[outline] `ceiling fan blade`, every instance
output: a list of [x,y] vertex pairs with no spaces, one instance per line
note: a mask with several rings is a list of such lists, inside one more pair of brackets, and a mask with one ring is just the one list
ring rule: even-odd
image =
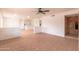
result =
[[43,8],[38,8],[38,10],[41,10]]
[[37,12],[37,14],[46,14],[43,12]]
[[42,11],[45,12],[49,12],[49,10],[44,10],[46,11]]
[[41,13],[42,14],[47,14],[44,12],[49,12],[49,10],[42,10],[42,8],[38,8],[38,10],[37,14]]
[[42,14],[46,14],[47,13],[41,12]]

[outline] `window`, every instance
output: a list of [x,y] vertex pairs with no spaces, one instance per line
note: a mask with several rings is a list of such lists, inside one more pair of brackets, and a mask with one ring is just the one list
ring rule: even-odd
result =
[[2,16],[4,17],[0,16],[0,27],[3,28],[10,28],[13,27],[11,28],[16,27],[20,27],[20,21],[18,17],[19,16],[17,16],[13,14],[8,14],[4,15]]

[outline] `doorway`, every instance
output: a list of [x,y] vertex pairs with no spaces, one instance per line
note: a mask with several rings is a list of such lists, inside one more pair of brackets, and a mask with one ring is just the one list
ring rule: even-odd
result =
[[69,16],[65,16],[65,36],[73,38],[78,38],[78,15],[67,15]]

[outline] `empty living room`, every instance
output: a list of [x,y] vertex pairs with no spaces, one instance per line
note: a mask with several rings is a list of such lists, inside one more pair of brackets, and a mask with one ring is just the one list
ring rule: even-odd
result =
[[78,48],[79,44],[78,44],[79,42],[79,35],[78,37],[79,31],[79,8],[0,8],[0,51],[79,51],[79,46]]

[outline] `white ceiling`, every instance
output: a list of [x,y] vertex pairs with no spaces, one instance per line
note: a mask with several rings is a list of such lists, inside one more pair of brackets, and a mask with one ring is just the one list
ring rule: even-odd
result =
[[57,13],[67,11],[71,10],[75,10],[77,8],[49,8],[49,10],[51,10],[53,12]]
[[[38,10],[37,8],[0,8],[0,11],[4,13],[9,13],[16,14],[20,15],[31,16],[36,14]],[[62,12],[71,10],[78,9],[76,8],[44,8],[42,9],[49,10],[51,11],[49,12],[47,13],[49,14],[59,13]]]

